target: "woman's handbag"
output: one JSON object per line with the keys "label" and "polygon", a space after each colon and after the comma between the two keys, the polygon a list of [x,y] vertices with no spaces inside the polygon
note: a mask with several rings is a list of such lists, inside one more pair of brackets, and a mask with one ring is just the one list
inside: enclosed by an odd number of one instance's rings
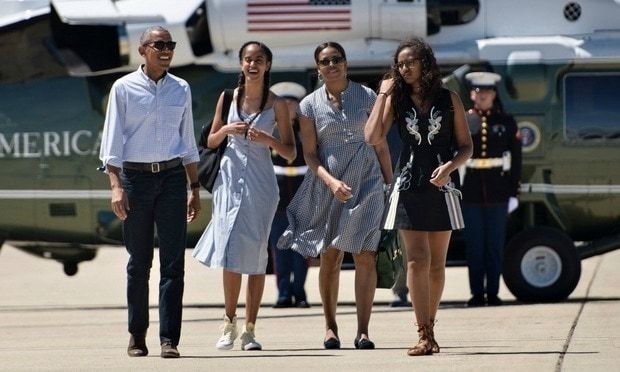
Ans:
{"label": "woman's handbag", "polygon": [[[227,145],[227,139],[226,137],[217,148],[212,149],[207,146],[207,139],[212,127],[213,120],[202,127],[200,139],[198,145],[199,152],[198,177],[200,184],[211,193],[219,171],[221,159]],[[221,119],[223,123],[226,123],[230,106],[233,96],[233,89],[226,89],[224,92],[224,96]]]}
{"label": "woman's handbag", "polygon": [[398,273],[404,271],[402,250],[401,249],[397,230],[386,230],[382,231],[377,253],[376,269],[377,273],[377,288],[391,288],[394,284]]}

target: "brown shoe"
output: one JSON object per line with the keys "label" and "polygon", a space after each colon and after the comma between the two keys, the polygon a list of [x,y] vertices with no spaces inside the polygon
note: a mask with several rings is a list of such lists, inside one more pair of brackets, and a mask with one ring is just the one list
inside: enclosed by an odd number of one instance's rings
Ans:
{"label": "brown shoe", "polygon": [[175,345],[174,347],[171,342],[165,342],[161,344],[161,357],[164,358],[179,358],[180,354]]}
{"label": "brown shoe", "polygon": [[409,349],[407,353],[409,356],[413,356],[432,355],[432,349],[430,333],[430,325],[423,325],[418,327],[419,340],[417,345]]}
{"label": "brown shoe", "polygon": [[148,351],[145,340],[145,335],[137,336],[131,335],[130,338],[127,350],[127,354],[131,357],[143,357],[148,355]]}
{"label": "brown shoe", "polygon": [[436,324],[436,320],[432,319],[431,318],[430,328],[429,328],[431,340],[431,347],[432,353],[438,353],[440,352],[440,348],[435,338],[434,331],[434,325]]}

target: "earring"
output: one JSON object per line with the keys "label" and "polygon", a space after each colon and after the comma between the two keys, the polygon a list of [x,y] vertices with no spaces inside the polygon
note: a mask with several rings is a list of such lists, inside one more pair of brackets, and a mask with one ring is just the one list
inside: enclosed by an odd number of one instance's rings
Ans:
{"label": "earring", "polygon": [[319,81],[323,81],[323,78],[320,72],[318,72],[317,75],[317,77]]}

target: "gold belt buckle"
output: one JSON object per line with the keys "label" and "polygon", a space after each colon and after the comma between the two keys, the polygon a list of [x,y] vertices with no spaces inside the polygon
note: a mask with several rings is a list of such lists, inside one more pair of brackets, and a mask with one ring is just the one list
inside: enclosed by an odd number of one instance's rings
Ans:
{"label": "gold belt buckle", "polygon": [[160,164],[158,163],[151,163],[151,171],[152,173],[156,173],[160,172]]}
{"label": "gold belt buckle", "polygon": [[491,164],[490,159],[484,158],[483,159],[479,159],[479,167],[482,168],[490,168]]}

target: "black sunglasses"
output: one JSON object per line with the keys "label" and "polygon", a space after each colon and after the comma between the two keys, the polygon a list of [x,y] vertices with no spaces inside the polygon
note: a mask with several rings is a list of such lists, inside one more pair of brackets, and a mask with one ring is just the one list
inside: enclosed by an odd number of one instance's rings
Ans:
{"label": "black sunglasses", "polygon": [[329,66],[331,62],[333,65],[337,65],[344,62],[346,60],[344,57],[340,56],[332,56],[334,57],[322,59],[318,61],[318,64],[322,66]]}
{"label": "black sunglasses", "polygon": [[148,43],[143,44],[146,46],[150,46],[159,51],[163,51],[165,49],[172,51],[174,50],[176,46],[176,42],[172,41],[164,41],[158,40],[160,41],[155,41]]}
{"label": "black sunglasses", "polygon": [[419,61],[416,59],[411,59],[413,60],[409,60],[398,62],[396,65],[398,69],[402,69],[406,67],[408,69],[413,69],[415,66],[416,61]]}

